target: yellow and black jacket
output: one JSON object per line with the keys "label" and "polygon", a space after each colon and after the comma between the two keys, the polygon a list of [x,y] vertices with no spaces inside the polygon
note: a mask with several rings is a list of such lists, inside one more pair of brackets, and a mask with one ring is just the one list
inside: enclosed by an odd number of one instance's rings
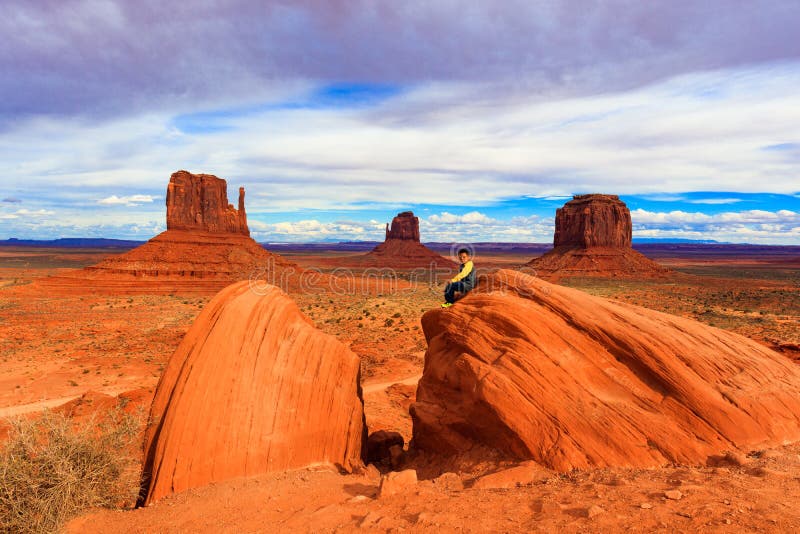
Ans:
{"label": "yellow and black jacket", "polygon": [[449,281],[454,282],[463,282],[465,290],[470,290],[474,288],[476,283],[476,274],[472,260],[468,260],[468,261],[460,265],[458,274]]}

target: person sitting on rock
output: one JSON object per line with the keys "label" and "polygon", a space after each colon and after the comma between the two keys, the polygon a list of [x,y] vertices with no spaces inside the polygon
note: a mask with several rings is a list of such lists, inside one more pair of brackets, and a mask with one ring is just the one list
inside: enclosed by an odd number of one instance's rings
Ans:
{"label": "person sitting on rock", "polygon": [[460,293],[462,297],[476,286],[476,275],[473,262],[470,258],[469,250],[463,248],[458,251],[458,257],[460,262],[459,273],[448,282],[445,288],[444,295],[445,301],[441,306],[444,308],[452,306],[455,301],[455,296],[456,292]]}

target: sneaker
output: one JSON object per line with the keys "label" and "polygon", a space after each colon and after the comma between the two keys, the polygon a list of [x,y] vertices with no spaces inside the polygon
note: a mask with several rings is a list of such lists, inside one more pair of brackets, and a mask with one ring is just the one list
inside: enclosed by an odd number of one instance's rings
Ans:
{"label": "sneaker", "polygon": [[444,303],[442,303],[441,306],[443,308],[448,308],[452,306],[454,304],[446,302]]}

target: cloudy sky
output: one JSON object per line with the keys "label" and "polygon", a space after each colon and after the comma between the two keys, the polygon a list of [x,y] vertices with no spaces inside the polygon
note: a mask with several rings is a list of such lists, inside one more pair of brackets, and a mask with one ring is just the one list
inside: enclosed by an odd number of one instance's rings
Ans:
{"label": "cloudy sky", "polygon": [[413,209],[421,218],[423,240],[551,241],[555,209],[576,193],[618,193],[632,210],[635,238],[679,238],[800,245],[800,3],[796,0],[606,0],[204,1],[168,2],[144,0],[3,0],[0,9],[0,238],[108,237],[146,239],[164,229],[164,196],[169,175],[178,169],[215,174],[228,180],[230,191],[245,185],[251,230],[259,241],[381,240],[384,223],[400,210]]}

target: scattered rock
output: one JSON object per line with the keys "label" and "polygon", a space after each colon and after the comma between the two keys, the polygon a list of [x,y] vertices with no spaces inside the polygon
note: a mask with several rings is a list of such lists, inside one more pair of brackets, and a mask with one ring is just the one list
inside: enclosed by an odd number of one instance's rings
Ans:
{"label": "scattered rock", "polygon": [[456,473],[447,472],[432,480],[437,487],[447,491],[461,491],[464,487],[462,480]]}
{"label": "scattered rock", "polygon": [[399,445],[402,451],[404,444],[404,438],[400,433],[392,431],[379,430],[370,434],[367,441],[367,461],[371,463],[378,463],[390,460],[390,447]]}
{"label": "scattered rock", "polygon": [[381,478],[381,482],[379,492],[379,496],[382,498],[398,494],[407,492],[417,484],[417,475],[415,470],[411,469],[402,471],[389,473]]}
{"label": "scattered rock", "polygon": [[750,460],[743,453],[736,451],[728,451],[721,455],[712,455],[707,458],[706,465],[710,467],[740,467],[747,464]]}
{"label": "scattered rock", "polygon": [[483,476],[476,481],[472,487],[476,489],[503,489],[526,485],[547,480],[554,474],[551,471],[532,461],[524,462],[518,466],[503,470]]}
{"label": "scattered rock", "polygon": [[603,508],[597,505],[592,505],[584,510],[583,514],[587,518],[592,518],[605,512]]}
{"label": "scattered rock", "polygon": [[652,509],[653,507],[652,503],[644,502],[640,504],[640,508],[645,509]]}
{"label": "scattered rock", "polygon": [[664,496],[668,499],[675,500],[679,500],[683,497],[683,493],[679,490],[669,490],[664,492]]}
{"label": "scattered rock", "polygon": [[757,468],[748,469],[747,472],[750,476],[762,477],[776,476],[781,477],[786,475],[781,472],[771,469],[763,467],[755,467]]}

